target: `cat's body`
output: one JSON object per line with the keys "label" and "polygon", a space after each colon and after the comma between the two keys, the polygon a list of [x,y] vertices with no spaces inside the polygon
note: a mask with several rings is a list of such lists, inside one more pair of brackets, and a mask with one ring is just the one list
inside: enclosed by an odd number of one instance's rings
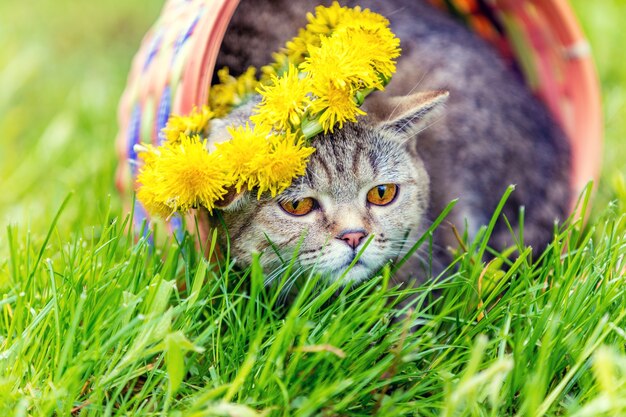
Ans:
{"label": "cat's body", "polygon": [[[525,207],[524,237],[528,244],[541,249],[550,240],[554,221],[565,217],[570,199],[569,178],[569,149],[567,141],[546,110],[527,89],[518,75],[508,68],[491,48],[459,23],[422,1],[410,0],[363,1],[344,3],[349,6],[359,5],[380,13],[391,21],[391,29],[400,38],[402,51],[396,74],[384,92],[374,94],[366,100],[367,116],[328,137],[316,138],[312,143],[318,150],[312,155],[306,176],[299,179],[279,198],[283,201],[311,197],[317,202],[315,210],[303,217],[293,216],[282,210],[276,200],[247,198],[223,213],[231,235],[231,251],[243,263],[249,262],[251,252],[262,251],[268,265],[279,265],[276,249],[287,258],[304,234],[298,262],[338,279],[368,237],[373,237],[359,264],[344,279],[351,283],[367,278],[385,263],[412,245],[416,238],[451,200],[458,198],[458,203],[449,220],[461,230],[468,224],[470,235],[487,222],[508,184],[517,184],[504,212],[515,225],[520,205]],[[227,32],[216,66],[230,66],[232,74],[242,73],[249,65],[262,66],[272,61],[271,53],[277,50],[306,23],[305,16],[319,1],[243,0]],[[367,191],[380,184],[399,184],[396,200],[383,207],[366,202]],[[435,237],[435,265],[446,261],[446,246],[454,244],[449,228],[440,228]],[[501,222],[495,229],[491,244],[501,249],[513,241]],[[406,264],[400,277],[423,279],[427,275],[417,269],[417,261]],[[245,118],[252,106],[238,111],[230,121]],[[391,96],[409,96],[416,91],[437,91],[392,101]],[[218,124],[212,139],[224,140]]]}

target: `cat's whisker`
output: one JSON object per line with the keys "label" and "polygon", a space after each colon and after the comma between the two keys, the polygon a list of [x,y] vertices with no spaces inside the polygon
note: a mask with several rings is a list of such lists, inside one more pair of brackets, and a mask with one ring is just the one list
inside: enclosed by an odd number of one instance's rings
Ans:
{"label": "cat's whisker", "polygon": [[289,266],[290,265],[281,265],[280,267],[274,270],[269,274],[266,277],[264,281],[264,285],[267,286],[274,282],[275,279],[284,274],[287,270]]}
{"label": "cat's whisker", "polygon": [[284,266],[273,271],[265,276],[265,280],[263,281],[263,285],[267,286],[271,285],[278,276],[282,275],[285,271]]}
{"label": "cat's whisker", "polygon": [[399,7],[395,9],[390,11],[384,15],[388,16],[394,16],[394,15],[403,11],[407,9],[406,7]]}
{"label": "cat's whisker", "polygon": [[[265,286],[270,285],[278,278],[282,276],[291,268],[293,268],[293,266],[287,263],[283,263],[285,264],[282,264],[271,272],[267,277],[265,281]],[[291,279],[292,274],[290,274],[287,280]]]}
{"label": "cat's whisker", "polygon": [[291,293],[293,287],[296,283],[309,269],[304,267],[300,266],[294,270],[291,274],[289,278],[284,284],[280,290],[282,292],[279,296],[279,302],[281,303],[285,302]]}

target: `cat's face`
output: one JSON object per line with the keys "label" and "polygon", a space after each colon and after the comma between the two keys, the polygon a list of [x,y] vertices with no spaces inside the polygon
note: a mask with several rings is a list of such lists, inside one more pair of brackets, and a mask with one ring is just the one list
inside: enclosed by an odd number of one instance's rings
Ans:
{"label": "cat's face", "polygon": [[[275,199],[257,199],[252,196],[245,198],[237,209],[224,212],[223,216],[230,233],[232,254],[243,264],[249,263],[253,252],[262,252],[261,262],[273,270],[297,255],[297,265],[308,270],[312,268],[332,280],[342,279],[347,283],[353,283],[371,277],[386,263],[394,259],[411,244],[407,237],[414,235],[426,210],[428,195],[428,178],[420,161],[409,155],[402,143],[393,140],[384,133],[372,128],[349,124],[333,135],[320,136],[312,144],[317,149],[310,159],[305,176],[296,179],[290,187]],[[345,272],[365,245],[367,246],[352,268]]]}
{"label": "cat's face", "polygon": [[296,267],[303,271],[313,270],[333,281],[341,279],[344,284],[351,284],[370,278],[385,264],[395,259],[413,245],[428,205],[429,181],[421,160],[407,150],[407,139],[416,133],[405,124],[414,121],[405,119],[391,123],[361,122],[347,125],[333,134],[321,135],[313,140],[312,144],[316,149],[310,159],[305,175],[296,179],[288,189],[275,198],[256,199],[254,195],[246,195],[221,214],[229,232],[231,254],[241,264],[249,264],[254,253],[261,253],[261,261],[270,274],[296,258]]}

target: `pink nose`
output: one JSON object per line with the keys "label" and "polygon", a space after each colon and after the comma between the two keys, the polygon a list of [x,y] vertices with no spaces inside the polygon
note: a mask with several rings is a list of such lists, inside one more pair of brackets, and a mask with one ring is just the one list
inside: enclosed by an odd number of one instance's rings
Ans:
{"label": "pink nose", "polygon": [[337,238],[344,241],[348,245],[352,248],[355,249],[367,235],[366,231],[360,230],[355,231],[353,230],[349,230],[340,234]]}

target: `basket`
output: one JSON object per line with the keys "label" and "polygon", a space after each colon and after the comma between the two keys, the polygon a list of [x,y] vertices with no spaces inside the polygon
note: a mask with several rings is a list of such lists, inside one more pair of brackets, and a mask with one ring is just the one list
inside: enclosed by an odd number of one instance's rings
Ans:
{"label": "basket", "polygon": [[[429,0],[434,4],[455,15],[497,48],[508,62],[522,72],[530,89],[542,99],[566,132],[572,146],[571,182],[572,194],[576,199],[589,181],[598,179],[601,161],[602,135],[600,93],[597,78],[588,45],[567,0]],[[140,143],[158,144],[162,139],[159,134],[170,114],[184,114],[208,102],[208,91],[220,45],[229,22],[238,4],[238,0],[168,0],[155,24],[145,37],[134,59],[126,88],[119,106],[119,131],[116,144],[119,161],[115,184],[123,196],[129,196],[134,187],[137,170],[134,145]],[[137,202],[134,212],[133,223],[138,226],[148,219],[145,211]],[[174,232],[181,231],[182,223],[180,218],[174,218],[168,223]]]}

